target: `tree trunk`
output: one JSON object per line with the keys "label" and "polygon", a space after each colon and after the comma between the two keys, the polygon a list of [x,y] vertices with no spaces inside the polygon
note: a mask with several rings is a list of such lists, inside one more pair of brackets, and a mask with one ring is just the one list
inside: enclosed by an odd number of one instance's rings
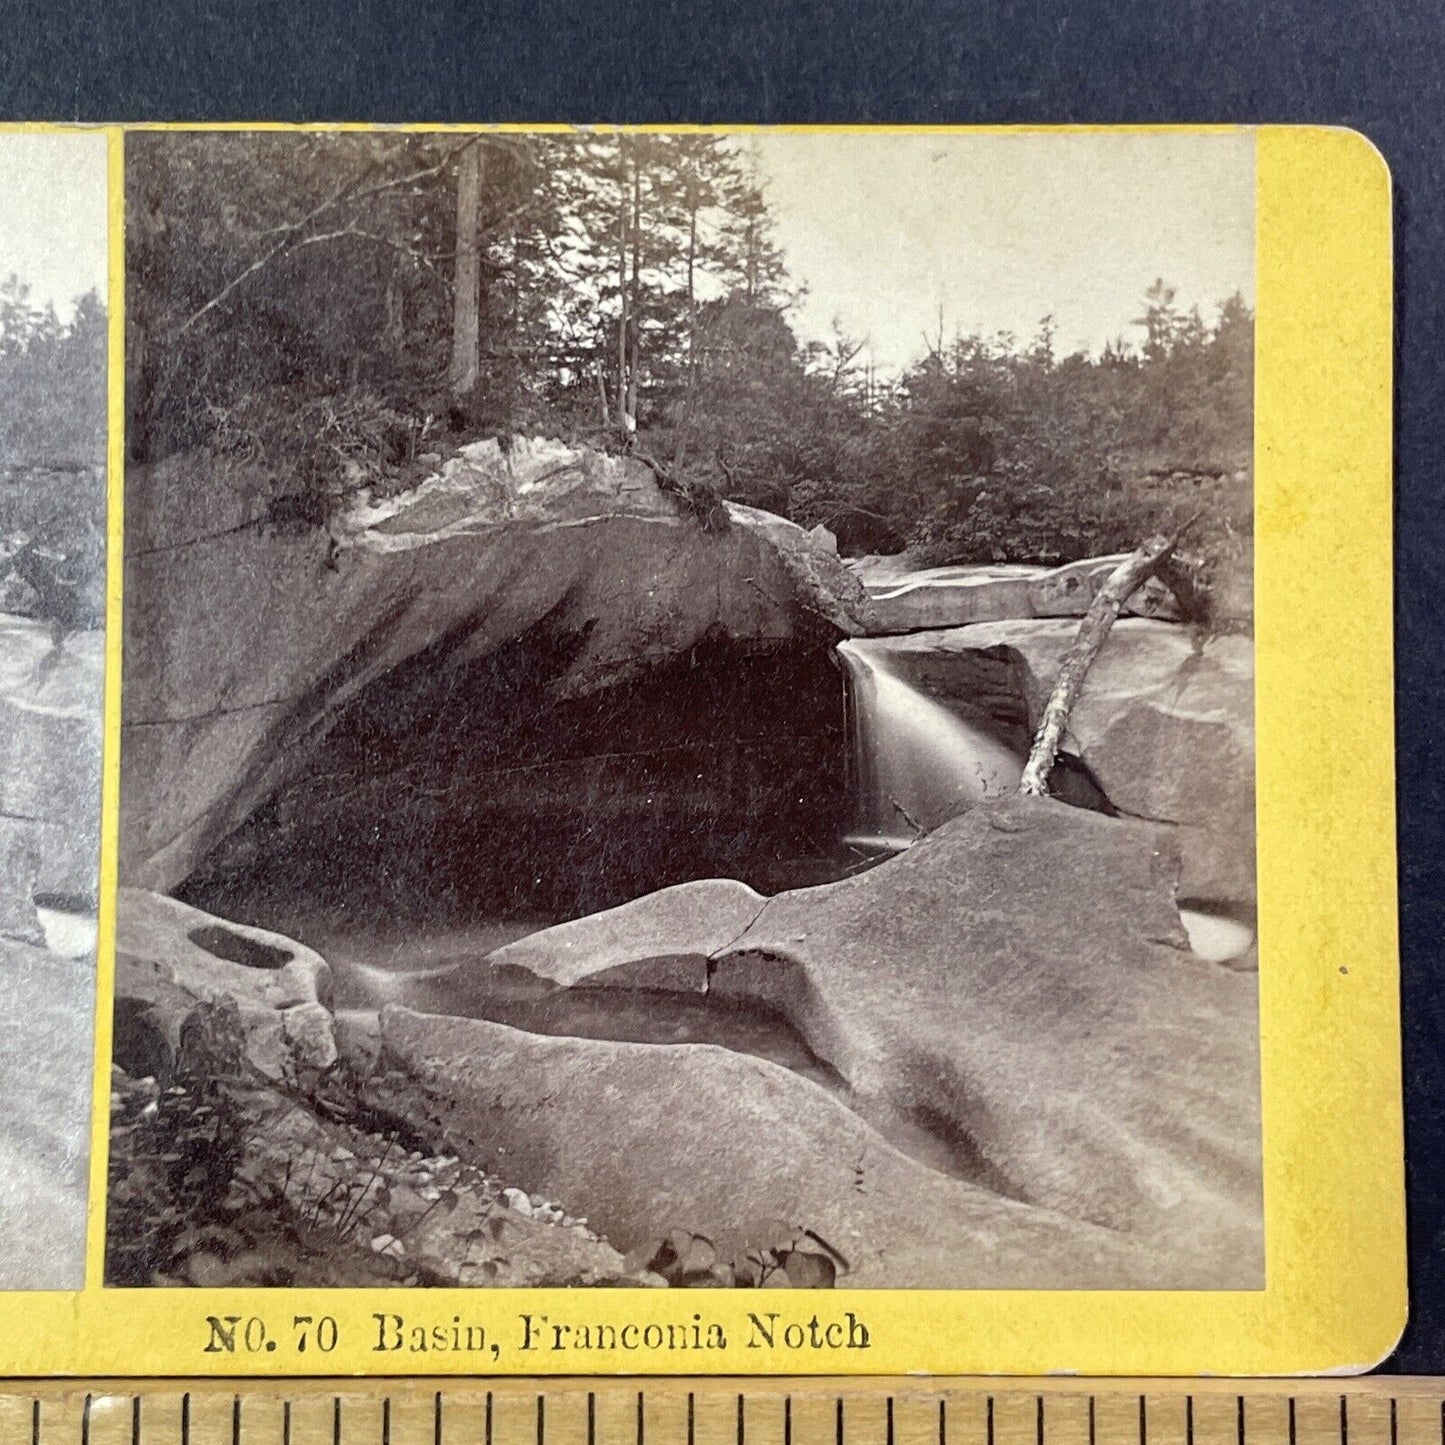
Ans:
{"label": "tree trunk", "polygon": [[405,345],[404,293],[399,272],[394,269],[388,278],[384,298],[384,316],[381,342],[384,354],[395,362],[403,355]]}
{"label": "tree trunk", "polygon": [[1169,559],[1190,522],[1169,537],[1152,539],[1132,554],[1112,572],[1094,598],[1065,657],[1047,703],[1018,787],[1021,795],[1042,797],[1049,795],[1048,783],[1072,710],[1091,665],[1101,649],[1128,598]]}
{"label": "tree trunk", "polygon": [[616,400],[619,427],[624,437],[628,434],[627,418],[628,329],[629,317],[627,274],[627,253],[629,209],[626,164],[628,153],[625,137],[619,136],[619,146],[624,163],[620,175],[620,195],[618,237],[618,274],[619,296],[618,351],[618,370]]}
{"label": "tree trunk", "polygon": [[600,405],[601,425],[604,430],[610,428],[610,414],[603,366],[600,356],[594,362],[596,380]]}
{"label": "tree trunk", "polygon": [[480,313],[480,246],[479,233],[482,168],[481,146],[473,143],[461,153],[458,163],[456,217],[456,248],[452,350],[449,384],[453,397],[459,397],[473,389],[479,379]]}
{"label": "tree trunk", "polygon": [[635,432],[637,415],[637,395],[640,345],[639,303],[638,296],[640,281],[641,193],[640,166],[634,160],[633,175],[631,226],[632,267],[631,282],[632,292],[630,326],[631,369],[629,375],[625,424],[628,432]]}

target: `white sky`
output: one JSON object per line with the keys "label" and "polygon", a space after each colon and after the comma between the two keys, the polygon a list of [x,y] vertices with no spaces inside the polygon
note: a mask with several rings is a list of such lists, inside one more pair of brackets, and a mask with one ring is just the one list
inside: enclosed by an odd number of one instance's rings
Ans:
{"label": "white sky", "polygon": [[106,296],[107,250],[107,149],[105,137],[97,134],[20,134],[0,132],[0,279],[14,273],[31,285],[31,300],[39,305],[53,301],[63,319],[69,316],[73,300],[93,287]]}
{"label": "white sky", "polygon": [[1144,291],[1157,276],[1176,286],[1182,307],[1198,304],[1209,321],[1218,302],[1238,289],[1253,305],[1254,137],[1246,131],[1205,134],[818,134],[762,132],[752,141],[792,276],[810,289],[793,320],[802,338],[828,342],[835,316],[854,337],[869,337],[878,367],[897,372],[924,354],[923,332],[936,335],[941,304],[946,334],[1008,331],[1030,339],[1044,314],[1056,317],[1056,352],[1097,351],[1114,337],[1143,338],[1129,322],[1141,313]]}

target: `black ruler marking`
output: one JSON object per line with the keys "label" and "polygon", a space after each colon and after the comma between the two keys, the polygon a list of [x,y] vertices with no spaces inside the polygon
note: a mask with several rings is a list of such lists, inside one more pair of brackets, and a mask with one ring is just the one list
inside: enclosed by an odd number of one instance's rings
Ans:
{"label": "black ruler marking", "polygon": [[894,1397],[890,1394],[886,1399],[886,1424],[885,1433],[886,1445],[894,1445]]}
{"label": "black ruler marking", "polygon": [[[138,1393],[132,1397],[131,1428],[131,1445],[141,1445],[142,1396]],[[289,1437],[284,1444],[289,1445]]]}
{"label": "black ruler marking", "polygon": [[[283,1402],[282,1423],[282,1445],[291,1445],[291,1403],[289,1399]],[[137,1440],[134,1445],[139,1445]]]}
{"label": "black ruler marking", "polygon": [[[589,1391],[587,1399],[587,1437],[588,1445],[595,1445],[595,1393]],[[487,1445],[490,1445],[490,1393],[489,1391],[487,1416],[488,1420]],[[691,1405],[689,1415],[689,1427],[690,1431],[689,1440],[691,1445]]]}
{"label": "black ruler marking", "polygon": [[442,1393],[439,1389],[434,1395],[434,1412],[433,1445],[442,1445],[443,1437],[443,1400]]}
{"label": "black ruler marking", "polygon": [[390,1445],[391,1425],[391,1396],[383,1396],[382,1405],[381,1434],[381,1445]]}
{"label": "black ruler marking", "polygon": [[739,1392],[736,1407],[736,1437],[737,1445],[745,1445],[745,1396]]}
{"label": "black ruler marking", "polygon": [[1296,1408],[1296,1397],[1291,1396],[1288,1401],[1288,1437],[1289,1445],[1297,1445]]}
{"label": "black ruler marking", "polygon": [[238,1393],[233,1395],[231,1425],[231,1437],[232,1445],[241,1445],[241,1422],[242,1396]]}
{"label": "black ruler marking", "polygon": [[40,1445],[41,1401],[37,1398],[32,1401],[31,1422],[31,1435],[32,1445]]}
{"label": "black ruler marking", "polygon": [[1139,1445],[1147,1445],[1147,1408],[1145,1395],[1140,1394],[1138,1398],[1138,1427]]}
{"label": "black ruler marking", "polygon": [[90,1445],[90,1426],[92,1406],[92,1396],[88,1391],[83,1400],[81,1427],[81,1439],[82,1445]]}
{"label": "black ruler marking", "polygon": [[[687,1445],[695,1445],[695,1394],[690,1391],[687,1398]],[[591,1398],[589,1394],[589,1445],[591,1445]]]}
{"label": "black ruler marking", "polygon": [[536,1439],[537,1445],[544,1445],[545,1437],[545,1395],[538,1393],[536,1403]]}
{"label": "black ruler marking", "polygon": [[1189,1393],[1186,1397],[1186,1445],[1194,1445],[1194,1400],[1193,1395]]}
{"label": "black ruler marking", "polygon": [[[493,1445],[493,1391],[487,1390],[485,1406],[485,1445]],[[591,1411],[591,1398],[589,1395],[589,1442],[591,1438],[591,1428],[592,1424]]]}
{"label": "black ruler marking", "polygon": [[1389,1402],[1390,1412],[1389,1416],[1390,1424],[1389,1436],[1391,1445],[1398,1445],[1397,1414],[1396,1398],[1392,1396]]}
{"label": "black ruler marking", "polygon": [[[784,1445],[792,1445],[792,1429],[791,1394],[784,1397]],[[689,1445],[691,1445],[691,1434],[689,1440]]]}
{"label": "black ruler marking", "polygon": [[182,1394],[181,1409],[180,1434],[181,1445],[189,1445],[190,1431],[190,1393],[186,1392]]}
{"label": "black ruler marking", "polygon": [[841,1396],[836,1401],[835,1422],[835,1435],[836,1445],[845,1445],[844,1434],[845,1425],[844,1402]]}
{"label": "black ruler marking", "polygon": [[334,1396],[333,1401],[333,1418],[332,1427],[333,1445],[341,1445],[342,1433],[342,1402],[340,1396]]}
{"label": "black ruler marking", "polygon": [[1044,1396],[1040,1393],[1036,1398],[1036,1445],[1044,1445]]}
{"label": "black ruler marking", "polygon": [[986,1439],[987,1445],[995,1445],[994,1404],[994,1397],[990,1394],[987,1398],[986,1411]]}
{"label": "black ruler marking", "polygon": [[[645,1429],[645,1396],[643,1391],[639,1390],[637,1395],[636,1408],[636,1419],[637,1445],[644,1445]],[[741,1426],[738,1437],[741,1445]]]}
{"label": "black ruler marking", "polygon": [[1090,1394],[1088,1401],[1088,1437],[1089,1445],[1095,1445],[1096,1435],[1095,1407],[1096,1400],[1094,1395]]}
{"label": "black ruler marking", "polygon": [[1347,1398],[1343,1393],[1339,1398],[1340,1435],[1341,1445],[1348,1445],[1348,1421]]}
{"label": "black ruler marking", "polygon": [[1245,1400],[1243,1395],[1237,1395],[1236,1424],[1237,1445],[1245,1445],[1246,1433],[1246,1423]]}
{"label": "black ruler marking", "polygon": [[[939,1402],[938,1425],[938,1445],[947,1445],[946,1400],[941,1398]],[[1445,1436],[1442,1436],[1442,1445],[1445,1445]]]}

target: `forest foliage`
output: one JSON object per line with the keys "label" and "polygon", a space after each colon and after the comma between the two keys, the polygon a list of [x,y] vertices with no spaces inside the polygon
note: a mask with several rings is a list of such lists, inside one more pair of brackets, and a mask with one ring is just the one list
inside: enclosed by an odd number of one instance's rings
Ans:
{"label": "forest foliage", "polygon": [[71,317],[63,322],[53,305],[36,305],[29,286],[13,273],[0,282],[0,465],[72,469],[104,465],[106,432],[106,310],[94,290],[76,300]]}
{"label": "forest foliage", "polygon": [[107,317],[104,305],[94,290],[78,298],[64,321],[53,305],[37,305],[27,284],[13,273],[0,283],[0,612],[47,618],[69,631],[97,626],[104,614],[105,463],[107,428]]}
{"label": "forest foliage", "polygon": [[1050,317],[1029,337],[936,332],[901,376],[879,376],[867,363],[866,337],[801,340],[792,321],[799,290],[776,239],[768,197],[745,140],[709,134],[201,134],[134,137],[127,154],[129,446],[138,461],[204,446],[265,464],[288,494],[300,486],[325,497],[406,475],[455,436],[532,432],[645,454],[685,481],[835,532],[846,552],[909,550],[920,562],[1065,560],[1127,548],[1195,513],[1198,544],[1226,560],[1247,554],[1251,521],[1253,315],[1240,296],[1221,298],[1212,315],[1183,309],[1164,279],[1149,288],[1125,334],[1097,355],[1060,353]]}

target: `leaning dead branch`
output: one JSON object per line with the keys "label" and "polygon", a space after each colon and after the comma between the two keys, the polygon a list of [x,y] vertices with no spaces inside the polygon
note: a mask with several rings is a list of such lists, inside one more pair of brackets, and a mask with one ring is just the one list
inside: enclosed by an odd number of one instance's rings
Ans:
{"label": "leaning dead branch", "polygon": [[1049,779],[1073,708],[1089,670],[1107,638],[1122,609],[1134,592],[1167,564],[1184,535],[1198,518],[1191,517],[1170,536],[1153,538],[1133,553],[1111,573],[1093,600],[1066,655],[1044,711],[1018,788],[1021,795],[1047,797]]}

